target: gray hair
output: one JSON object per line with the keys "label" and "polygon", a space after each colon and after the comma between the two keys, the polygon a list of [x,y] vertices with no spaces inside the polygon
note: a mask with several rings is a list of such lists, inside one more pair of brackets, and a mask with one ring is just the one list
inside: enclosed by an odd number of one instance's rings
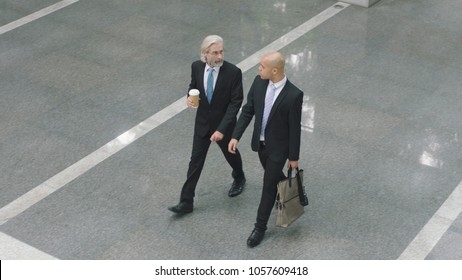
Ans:
{"label": "gray hair", "polygon": [[223,40],[220,36],[216,35],[208,35],[202,42],[200,52],[200,58],[202,62],[206,62],[205,56],[208,52],[210,48],[211,45],[218,43],[224,45]]}

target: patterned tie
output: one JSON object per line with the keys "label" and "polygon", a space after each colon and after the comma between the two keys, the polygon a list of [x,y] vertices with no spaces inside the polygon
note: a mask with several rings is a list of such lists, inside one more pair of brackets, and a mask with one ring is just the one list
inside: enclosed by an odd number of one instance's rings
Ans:
{"label": "patterned tie", "polygon": [[210,105],[213,93],[213,86],[214,82],[213,73],[214,69],[213,68],[209,68],[207,71],[209,72],[207,80],[207,91],[206,89],[207,98]]}
{"label": "patterned tie", "polygon": [[269,115],[273,104],[273,100],[275,95],[275,92],[276,88],[274,84],[271,84],[270,88],[267,94],[266,93],[264,111],[262,120],[261,135],[265,136],[264,135]]}

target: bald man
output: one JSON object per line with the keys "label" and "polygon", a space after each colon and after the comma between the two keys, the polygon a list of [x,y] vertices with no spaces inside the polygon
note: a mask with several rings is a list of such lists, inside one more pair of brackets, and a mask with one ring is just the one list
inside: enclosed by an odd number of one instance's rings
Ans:
{"label": "bald man", "polygon": [[252,248],[258,245],[263,240],[271,212],[274,206],[277,194],[277,183],[285,177],[283,170],[286,162],[288,167],[292,169],[298,167],[300,147],[303,92],[291,83],[287,78],[284,71],[285,57],[279,52],[271,52],[264,55],[260,60],[259,73],[255,78],[247,96],[247,102],[243,107],[228,147],[229,153],[236,153],[238,142],[254,116],[255,116],[254,129],[251,142],[252,151],[257,152],[261,163],[264,169],[263,186],[260,204],[258,209],[255,227],[247,241],[247,245]]}

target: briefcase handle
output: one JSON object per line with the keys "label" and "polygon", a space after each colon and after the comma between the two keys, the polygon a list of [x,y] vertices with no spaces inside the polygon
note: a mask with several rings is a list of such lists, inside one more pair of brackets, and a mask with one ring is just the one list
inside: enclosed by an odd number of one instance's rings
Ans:
{"label": "briefcase handle", "polygon": [[[296,174],[299,196],[300,203],[302,206],[306,206],[309,204],[307,195],[305,192],[300,175],[299,169],[300,168],[296,167]],[[292,169],[290,168],[288,169],[289,187],[291,187],[291,181],[293,181],[289,178],[292,178]]]}

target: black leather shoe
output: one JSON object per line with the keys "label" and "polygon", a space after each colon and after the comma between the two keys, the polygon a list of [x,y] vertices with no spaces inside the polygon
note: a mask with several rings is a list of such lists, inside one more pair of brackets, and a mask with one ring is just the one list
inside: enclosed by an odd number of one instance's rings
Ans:
{"label": "black leather shoe", "polygon": [[168,207],[168,210],[178,214],[185,214],[193,212],[193,203],[184,202],[180,202],[178,205],[174,206]]}
{"label": "black leather shoe", "polygon": [[244,186],[246,182],[246,178],[244,176],[243,178],[239,180],[235,179],[229,191],[228,196],[230,197],[234,197],[242,193],[244,189]]}
{"label": "black leather shoe", "polygon": [[255,228],[252,232],[247,241],[247,243],[248,247],[252,248],[260,244],[260,243],[263,239],[265,234],[265,230]]}

